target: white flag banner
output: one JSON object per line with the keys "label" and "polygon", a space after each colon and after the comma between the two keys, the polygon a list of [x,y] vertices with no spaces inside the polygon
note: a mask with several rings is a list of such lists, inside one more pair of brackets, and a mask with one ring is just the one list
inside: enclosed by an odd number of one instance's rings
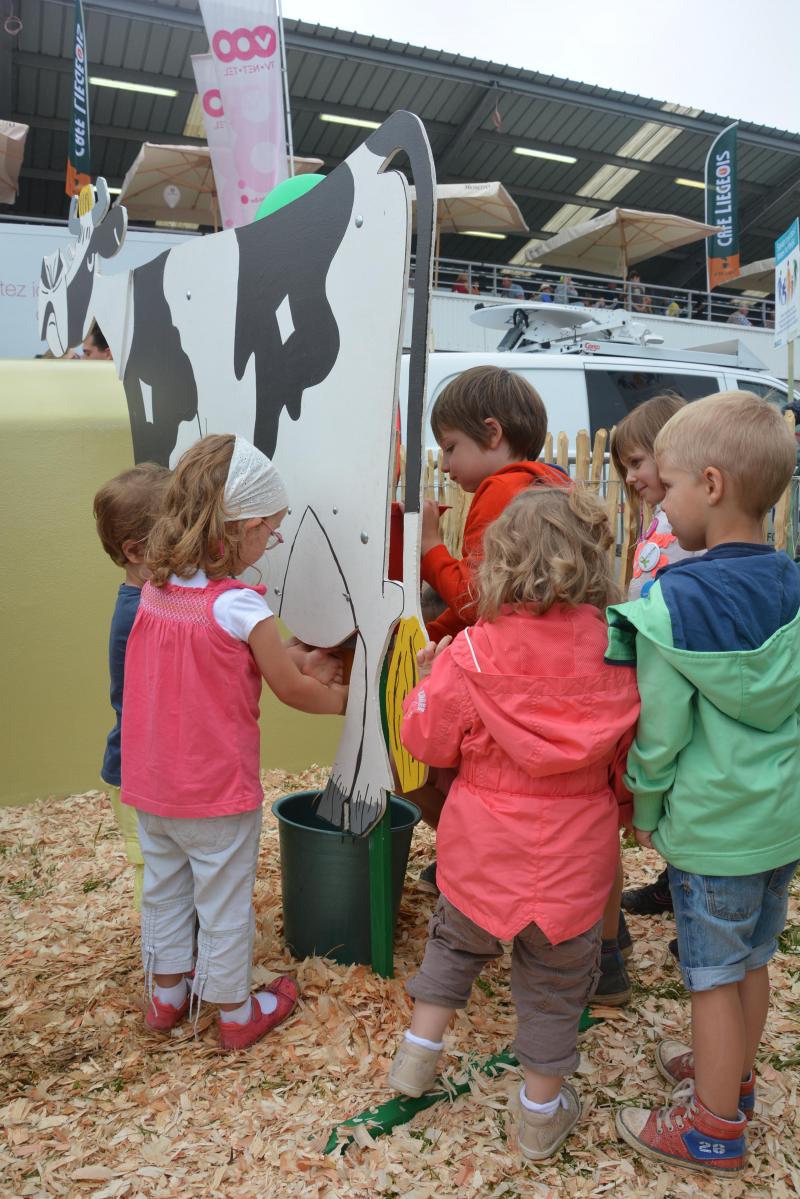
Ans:
{"label": "white flag banner", "polygon": [[225,181],[215,172],[219,194],[234,195],[232,221],[236,227],[252,222],[263,197],[287,176],[286,133],[281,71],[280,30],[275,0],[200,0],[200,6],[208,38],[229,151],[224,167]]}
{"label": "white flag banner", "polygon": [[216,71],[211,53],[191,56],[215,181],[221,224],[223,228],[231,228],[244,222],[237,219],[240,206],[240,189],[236,186],[237,177],[232,148],[228,134],[221,94],[217,82]]}

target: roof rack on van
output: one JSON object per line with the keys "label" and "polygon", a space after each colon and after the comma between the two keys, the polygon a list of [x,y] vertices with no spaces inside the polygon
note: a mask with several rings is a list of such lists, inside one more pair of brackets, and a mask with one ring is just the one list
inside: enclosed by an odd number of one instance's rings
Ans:
{"label": "roof rack on van", "polygon": [[737,339],[689,349],[662,349],[663,339],[627,311],[589,309],[581,306],[531,302],[521,302],[516,304],[476,305],[470,319],[481,326],[505,332],[496,349],[503,351],[544,353],[609,355],[682,361],[766,371],[766,365]]}

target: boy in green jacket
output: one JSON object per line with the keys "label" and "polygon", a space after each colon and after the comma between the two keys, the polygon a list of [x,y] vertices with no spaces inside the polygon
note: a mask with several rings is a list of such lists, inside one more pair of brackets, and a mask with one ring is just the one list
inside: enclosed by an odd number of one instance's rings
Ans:
{"label": "boy in green jacket", "polygon": [[656,1051],[656,1068],[675,1088],[669,1107],[653,1110],[622,1108],[615,1115],[619,1135],[646,1157],[694,1170],[731,1174],[744,1169],[746,1125],[754,1106],[753,1064],[769,1006],[768,964],[785,923],[789,886],[800,855],[800,573],[791,559],[764,543],[764,518],[788,484],[795,464],[795,443],[777,408],[749,393],[730,391],[691,404],[672,417],[655,440],[656,461],[667,494],[662,506],[683,549],[708,552],[664,568],[644,599],[609,608],[609,661],[636,662],[642,708],[636,738],[629,754],[626,781],[634,795],[634,824],[638,843],[658,850],[667,861],[677,925],[681,970],[692,1001],[692,1046],[662,1040]]}

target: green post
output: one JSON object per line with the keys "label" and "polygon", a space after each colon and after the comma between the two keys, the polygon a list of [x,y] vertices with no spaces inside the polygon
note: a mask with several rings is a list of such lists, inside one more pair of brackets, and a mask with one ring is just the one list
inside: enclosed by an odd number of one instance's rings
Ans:
{"label": "green post", "polygon": [[[369,836],[370,914],[371,942],[371,962],[373,971],[383,977],[389,978],[393,977],[393,926],[391,826],[390,798],[388,795],[384,814]],[[380,688],[381,719],[384,738],[388,748],[388,725],[385,700],[388,675],[388,659],[384,659],[381,675]]]}
{"label": "green post", "polygon": [[370,911],[371,931],[371,961],[374,972],[383,977],[389,978],[393,977],[393,931],[391,825],[390,805],[387,797],[386,809],[381,819],[369,836]]}

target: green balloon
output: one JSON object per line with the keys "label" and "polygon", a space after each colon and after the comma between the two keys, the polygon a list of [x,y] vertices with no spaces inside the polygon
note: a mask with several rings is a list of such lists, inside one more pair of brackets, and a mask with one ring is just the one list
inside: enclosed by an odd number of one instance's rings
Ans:
{"label": "green balloon", "polygon": [[263,199],[256,213],[256,220],[263,218],[292,202],[310,190],[325,179],[324,175],[308,173],[288,178],[279,184],[269,193]]}

